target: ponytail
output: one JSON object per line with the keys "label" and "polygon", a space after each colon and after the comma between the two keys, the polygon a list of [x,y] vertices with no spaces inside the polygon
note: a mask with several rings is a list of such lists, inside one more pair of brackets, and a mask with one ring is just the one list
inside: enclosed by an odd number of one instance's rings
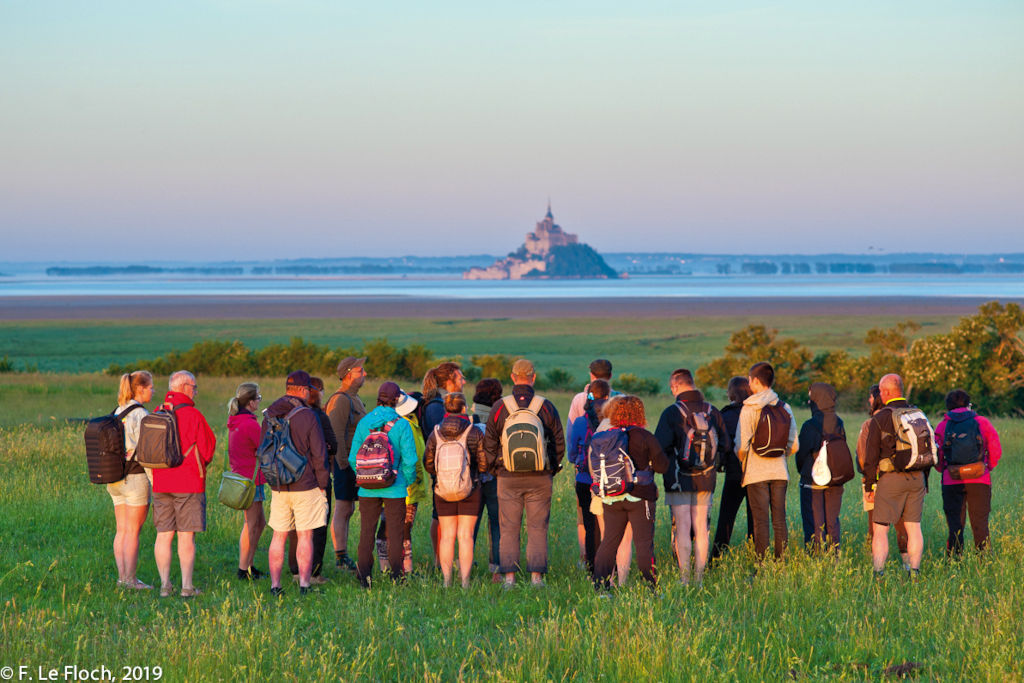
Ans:
{"label": "ponytail", "polygon": [[133,400],[140,391],[142,389],[153,385],[153,381],[152,374],[145,370],[141,370],[128,373],[122,375],[119,382],[118,399],[118,405],[123,406]]}
{"label": "ponytail", "polygon": [[259,385],[251,382],[246,382],[239,385],[236,390],[236,394],[227,404],[229,417],[236,415],[253,400],[259,396]]}
{"label": "ponytail", "polygon": [[437,381],[436,368],[427,371],[423,379],[422,390],[424,403],[428,402],[439,394]]}
{"label": "ponytail", "polygon": [[119,385],[117,402],[120,407],[126,404],[132,399],[133,395],[131,389],[131,373],[126,373],[121,375]]}

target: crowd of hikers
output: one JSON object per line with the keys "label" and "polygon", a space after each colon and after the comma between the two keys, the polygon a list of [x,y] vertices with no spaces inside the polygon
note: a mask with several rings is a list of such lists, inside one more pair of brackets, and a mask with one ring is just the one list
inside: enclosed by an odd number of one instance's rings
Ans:
{"label": "crowd of hikers", "polygon": [[[512,588],[520,571],[541,586],[548,571],[548,537],[553,479],[567,462],[574,468],[580,564],[600,592],[625,582],[634,554],[639,571],[652,588],[658,580],[654,558],[655,507],[661,494],[672,515],[672,545],[682,584],[700,583],[709,564],[729,548],[737,516],[745,498],[748,534],[758,560],[782,556],[787,545],[786,500],[789,456],[795,457],[804,545],[816,552],[833,552],[841,545],[840,511],[845,484],[860,473],[874,572],[882,577],[889,555],[889,527],[894,526],[903,569],[914,577],[920,570],[923,546],[921,516],[930,468],[940,471],[943,507],[948,526],[947,554],[961,555],[968,512],[977,551],[987,549],[992,475],[1002,452],[993,424],[973,411],[968,393],[956,388],[946,396],[947,411],[933,431],[924,412],[907,402],[899,375],[884,375],[867,396],[868,413],[851,454],[843,420],[836,414],[836,390],[827,383],[814,383],[807,390],[811,416],[799,429],[790,407],[773,391],[774,369],[761,361],[727,384],[728,405],[719,410],[706,400],[688,369],[674,370],[667,381],[674,400],[662,410],[652,432],[643,400],[612,389],[612,363],[601,358],[590,364],[590,383],[572,399],[565,428],[554,405],[534,390],[536,371],[530,360],[518,359],[511,368],[511,393],[495,377],[479,381],[470,399],[459,364],[447,361],[428,371],[419,390],[407,392],[391,380],[380,384],[372,410],[360,400],[366,358],[347,357],[337,365],[339,388],[325,399],[325,382],[300,369],[288,375],[284,394],[262,410],[260,386],[243,382],[227,406],[228,448],[217,500],[242,512],[237,578],[251,582],[266,575],[255,566],[258,543],[268,524],[272,531],[267,560],[271,594],[282,594],[285,562],[301,593],[326,582],[323,571],[328,535],[332,540],[337,568],[353,572],[360,586],[370,588],[376,560],[385,576],[398,581],[413,569],[411,536],[420,504],[431,500],[430,536],[434,563],[445,585],[469,585],[480,522],[486,512],[490,580]],[[145,410],[154,393],[152,374],[142,370],[121,376],[117,409],[88,423],[85,439],[90,480],[106,486],[114,505],[116,525],[113,547],[120,588],[153,589],[138,578],[139,535],[152,502],[160,597],[172,596],[172,545],[176,534],[181,598],[200,594],[193,582],[195,534],[206,530],[206,473],[217,445],[214,433],[194,403],[198,389],[195,376],[185,370],[171,374],[165,399],[152,413]],[[350,520],[359,503],[358,556],[348,556]],[[712,504],[720,473],[723,477],[716,529],[711,541]],[[525,559],[520,538],[524,516],[526,530]],[[269,486],[269,519],[263,514]]]}

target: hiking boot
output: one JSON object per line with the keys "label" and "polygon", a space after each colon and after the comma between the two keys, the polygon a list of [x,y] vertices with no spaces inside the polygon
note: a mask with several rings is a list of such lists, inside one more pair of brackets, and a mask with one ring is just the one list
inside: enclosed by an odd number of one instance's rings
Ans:
{"label": "hiking boot", "polygon": [[270,592],[273,597],[280,597],[284,594],[284,589],[279,586],[271,587]]}
{"label": "hiking boot", "polygon": [[346,553],[336,560],[336,567],[344,569],[353,572],[355,572],[357,568],[355,561],[350,557]]}
{"label": "hiking boot", "polygon": [[252,567],[247,570],[243,569],[237,569],[237,579],[251,581],[263,578],[264,574],[253,567]]}

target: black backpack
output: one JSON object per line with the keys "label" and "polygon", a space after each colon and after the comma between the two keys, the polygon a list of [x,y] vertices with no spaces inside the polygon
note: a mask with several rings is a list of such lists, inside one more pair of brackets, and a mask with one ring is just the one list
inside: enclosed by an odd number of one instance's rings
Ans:
{"label": "black backpack", "polygon": [[779,400],[775,404],[763,406],[759,412],[751,442],[751,451],[761,457],[783,457],[787,455],[789,444],[789,434],[791,427],[791,419],[783,401]]}
{"label": "black backpack", "polygon": [[985,444],[976,415],[973,411],[965,411],[961,413],[949,413],[944,436],[943,447],[943,454],[947,467],[957,467],[983,461],[985,456]]}
{"label": "black backpack", "polygon": [[143,406],[136,403],[129,406],[118,416],[116,409],[109,414],[89,420],[87,424],[84,436],[88,473],[90,481],[95,484],[107,484],[119,482],[125,478],[128,463],[125,445],[125,433],[123,421],[130,412]]}
{"label": "black backpack", "polygon": [[680,470],[685,473],[700,473],[715,467],[718,463],[718,434],[711,421],[711,405],[705,402],[697,412],[691,412],[682,401],[675,404],[683,415],[683,426],[686,436],[686,442],[682,450],[677,453],[677,460]]}
{"label": "black backpack", "polygon": [[295,447],[290,434],[290,419],[303,410],[309,410],[305,405],[295,407],[283,417],[270,417],[264,412],[264,423],[266,430],[257,449],[257,456],[260,470],[269,485],[275,488],[292,484],[301,478],[309,461]]}
{"label": "black backpack", "polygon": [[144,417],[140,426],[140,432],[135,454],[136,461],[145,468],[152,469],[176,468],[184,462],[184,453],[182,452],[176,414],[183,404],[167,409],[168,404],[164,404],[160,408]]}

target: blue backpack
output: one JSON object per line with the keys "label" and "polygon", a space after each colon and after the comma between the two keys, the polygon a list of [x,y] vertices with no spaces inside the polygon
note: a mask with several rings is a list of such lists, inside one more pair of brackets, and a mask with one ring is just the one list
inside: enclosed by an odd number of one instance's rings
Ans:
{"label": "blue backpack", "polygon": [[257,451],[257,456],[260,470],[269,485],[275,488],[292,484],[300,479],[308,463],[307,459],[297,451],[290,435],[290,419],[302,410],[309,410],[304,406],[296,406],[284,417],[270,417],[264,411],[264,423],[267,427]]}
{"label": "blue backpack", "polygon": [[614,428],[593,434],[588,450],[587,459],[588,469],[592,479],[591,490],[592,494],[601,498],[614,497],[628,493],[633,490],[635,479],[635,466],[628,453],[628,428]]}

